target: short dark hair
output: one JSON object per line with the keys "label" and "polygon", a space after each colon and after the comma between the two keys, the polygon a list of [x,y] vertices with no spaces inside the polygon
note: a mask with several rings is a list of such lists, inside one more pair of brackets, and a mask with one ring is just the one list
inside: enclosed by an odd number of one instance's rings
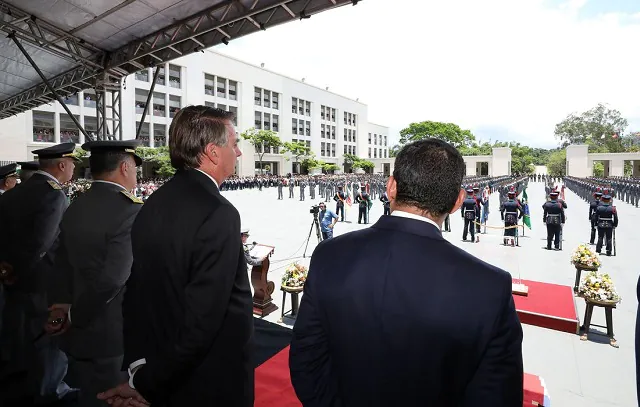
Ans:
{"label": "short dark hair", "polygon": [[212,143],[219,146],[225,146],[228,141],[228,133],[225,122],[233,120],[234,114],[225,110],[199,105],[186,107],[177,112],[170,126],[169,133],[169,152],[172,166],[178,170],[199,167],[201,155],[208,144]]}
{"label": "short dark hair", "polygon": [[462,181],[465,171],[465,165],[461,154],[451,145],[439,139],[430,138],[424,140],[416,141],[406,145],[400,150],[395,160],[393,176],[397,184],[397,192],[396,201],[401,204],[415,207],[435,217],[439,217],[449,213],[454,206],[459,194]]}
{"label": "short dark hair", "polygon": [[132,157],[131,154],[119,151],[106,151],[98,153],[92,153],[89,160],[92,176],[101,176],[115,171],[123,161],[126,161],[128,157]]}

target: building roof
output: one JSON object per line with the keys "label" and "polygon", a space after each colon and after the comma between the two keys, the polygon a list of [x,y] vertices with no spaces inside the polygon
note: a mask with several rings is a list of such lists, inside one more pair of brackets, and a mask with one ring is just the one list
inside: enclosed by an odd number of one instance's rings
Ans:
{"label": "building roof", "polygon": [[[63,97],[97,86],[118,87],[121,78],[146,67],[155,66],[185,55],[290,21],[307,18],[314,14],[358,1],[350,0],[62,0],[46,2],[39,0],[0,0],[0,30],[8,36],[0,36],[0,119],[25,111],[56,99],[29,60],[30,57],[59,95]],[[28,57],[19,48],[24,49]]]}

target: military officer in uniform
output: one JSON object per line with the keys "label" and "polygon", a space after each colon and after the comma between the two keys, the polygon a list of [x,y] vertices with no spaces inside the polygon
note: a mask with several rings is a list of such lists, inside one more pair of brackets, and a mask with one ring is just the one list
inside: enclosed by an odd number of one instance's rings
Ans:
{"label": "military officer in uniform", "polygon": [[561,202],[558,201],[558,192],[554,190],[549,195],[550,200],[543,204],[543,221],[546,225],[547,229],[547,244],[546,249],[551,251],[551,243],[553,239],[555,250],[560,250],[561,229],[563,224],[565,223],[565,217],[564,208]]}
{"label": "military officer in uniform", "polygon": [[91,153],[89,160],[93,181],[90,188],[70,205],[63,217],[60,226],[60,243],[55,254],[55,263],[50,298],[50,320],[63,321],[57,324],[48,323],[46,327],[47,332],[56,335],[60,334],[60,347],[68,356],[68,371],[65,380],[71,387],[80,389],[79,404],[84,407],[107,406],[105,402],[97,399],[97,394],[114,386],[127,379],[127,374],[121,370],[123,362],[122,302],[125,284],[129,276],[133,261],[130,232],[137,213],[141,209],[143,201],[131,194],[137,183],[137,166],[142,165],[142,159],[134,153],[139,142],[135,140],[122,141],[93,141],[85,143],[81,148]]}
{"label": "military officer in uniform", "polygon": [[294,198],[294,190],[295,182],[294,178],[289,178],[289,198]]}
{"label": "military officer in uniform", "polygon": [[518,220],[522,218],[524,214],[522,207],[518,201],[516,200],[515,191],[509,191],[507,195],[507,200],[503,202],[500,206],[501,217],[504,222],[505,229],[504,232],[504,241],[505,245],[509,244],[514,238],[516,236]]}
{"label": "military officer in uniform", "polygon": [[278,200],[282,200],[283,198],[283,193],[284,179],[282,178],[278,178],[277,185],[278,196]]}
{"label": "military officer in uniform", "polygon": [[477,209],[476,201],[472,187],[466,190],[467,196],[463,203],[461,209],[461,215],[464,220],[463,241],[466,241],[468,232],[470,232],[471,236],[471,241],[475,243],[475,229],[474,222],[476,218],[476,207]]}
{"label": "military officer in uniform", "polygon": [[253,256],[251,256],[250,252],[252,248],[257,244],[255,242],[249,245],[247,241],[249,237],[249,229],[244,227],[241,231],[241,238],[243,246],[244,253],[245,259],[248,265],[254,267],[252,266],[257,266],[261,265],[263,260]]}
{"label": "military officer in uniform", "polygon": [[589,212],[589,220],[591,224],[591,228],[590,243],[591,245],[595,244],[595,240],[596,234],[597,223],[595,220],[595,213],[597,208],[601,203],[602,192],[597,191],[593,194],[594,200],[590,203]]}
{"label": "military officer in uniform", "polygon": [[[0,337],[0,406],[26,406],[48,399],[63,399],[71,390],[62,382],[66,361],[64,355],[48,335],[43,335],[48,313],[47,286],[53,264],[53,248],[58,236],[60,222],[69,202],[62,189],[62,184],[71,180],[75,168],[74,143],[65,143],[33,151],[39,158],[40,169],[28,180],[2,197],[0,205],[0,280],[4,285],[5,303],[2,316],[3,328]],[[43,369],[48,369],[49,373],[61,373],[53,376],[43,374]],[[49,371],[53,366],[57,367],[57,371]]]}
{"label": "military officer in uniform", "polygon": [[0,195],[1,195],[15,187],[17,183],[17,164],[11,164],[0,167]]}
{"label": "military officer in uniform", "polygon": [[474,198],[476,201],[476,220],[475,218],[476,224],[475,222],[476,233],[480,234],[481,230],[481,215],[482,201],[479,186],[474,186],[473,189]]}
{"label": "military officer in uniform", "polygon": [[315,191],[316,183],[314,179],[312,177],[309,181],[309,185],[310,199],[315,200]]}
{"label": "military officer in uniform", "polygon": [[300,201],[304,201],[305,199],[305,189],[307,184],[306,183],[304,180],[300,180],[299,184],[300,192]]}
{"label": "military officer in uniform", "polygon": [[598,238],[595,252],[600,253],[603,245],[603,239],[606,239],[606,252],[607,256],[610,256],[612,251],[612,241],[613,231],[618,225],[618,217],[616,207],[611,204],[611,195],[607,194],[602,196],[601,201],[601,205],[596,208],[595,215],[595,219],[598,231]]}
{"label": "military officer in uniform", "polygon": [[40,167],[38,161],[30,161],[28,162],[16,162],[20,166],[19,175],[20,181],[23,182],[27,181],[35,172],[39,170]]}
{"label": "military officer in uniform", "polygon": [[369,195],[366,191],[366,186],[362,185],[360,193],[356,197],[356,201],[359,205],[358,224],[362,224],[360,223],[364,220],[364,224],[368,224],[368,216],[369,208],[371,204],[371,199]]}
{"label": "military officer in uniform", "polygon": [[338,191],[333,198],[336,203],[336,215],[340,215],[341,219],[339,220],[344,223],[344,204],[346,199],[346,195],[343,190],[343,186],[338,186]]}
{"label": "military officer in uniform", "polygon": [[390,201],[386,191],[380,196],[380,200],[383,204],[384,215],[390,215]]}

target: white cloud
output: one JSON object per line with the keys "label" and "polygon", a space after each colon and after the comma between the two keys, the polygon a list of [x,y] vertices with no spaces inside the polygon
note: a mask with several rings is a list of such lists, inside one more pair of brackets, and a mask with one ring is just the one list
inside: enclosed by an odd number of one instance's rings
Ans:
{"label": "white cloud", "polygon": [[[254,63],[264,62],[268,68],[314,84],[363,101],[369,105],[369,121],[387,125],[396,133],[410,122],[425,120],[452,121],[466,128],[502,128],[513,138],[531,145],[554,146],[553,132],[555,124],[571,112],[587,110],[602,101],[619,110],[628,117],[640,117],[637,41],[640,36],[640,24],[622,24],[620,18],[606,15],[591,19],[579,19],[576,11],[585,4],[584,0],[571,0],[567,7],[548,8],[545,0],[516,1],[508,0],[463,0],[451,1],[429,0],[365,0],[355,6],[347,6],[231,42],[229,46],[217,47],[220,51]],[[482,139],[497,138],[482,133]]]}

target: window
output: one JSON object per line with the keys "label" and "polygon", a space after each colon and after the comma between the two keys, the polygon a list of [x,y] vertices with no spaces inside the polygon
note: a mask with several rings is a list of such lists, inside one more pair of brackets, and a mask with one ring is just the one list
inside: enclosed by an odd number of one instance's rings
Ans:
{"label": "window", "polygon": [[311,105],[309,101],[306,101],[306,107],[305,112],[307,116],[311,116]]}
{"label": "window", "polygon": [[78,106],[79,103],[78,94],[74,94],[63,98],[64,103],[67,105],[73,105]]}
{"label": "window", "polygon": [[325,156],[325,142],[321,142],[321,156]]}
{"label": "window", "polygon": [[325,106],[323,105],[321,105],[321,119],[324,120],[325,120]]}
{"label": "window", "polygon": [[384,150],[384,158],[387,158],[387,150]]}
{"label": "window", "polygon": [[357,116],[356,114],[352,114],[352,124],[354,127],[358,125],[357,124],[356,122],[357,122],[356,118]]}
{"label": "window", "polygon": [[47,142],[51,143],[55,142],[55,116],[53,112],[47,112],[33,110],[33,142]]}
{"label": "window", "polygon": [[156,85],[165,85],[165,72],[164,67],[159,67],[161,68],[156,67],[153,72],[154,72],[155,75],[155,69],[160,69],[160,72],[158,76],[156,81]]}
{"label": "window", "polygon": [[379,152],[378,157],[381,158],[382,158],[382,149],[379,149]]}
{"label": "window", "polygon": [[207,95],[211,95],[211,96],[215,95],[214,88],[215,90],[215,79],[213,75],[205,74],[205,94]]}
{"label": "window", "polygon": [[336,120],[336,109],[332,108],[331,111],[331,121],[335,122]]}
{"label": "window", "polygon": [[269,108],[270,108],[270,106],[271,92],[267,90],[264,90],[264,94],[263,99],[264,103],[264,107]]}
{"label": "window", "polygon": [[[60,113],[60,142],[64,143],[68,142],[79,143],[79,129],[71,118],[65,113]],[[79,121],[79,116],[74,115],[75,119]]]}
{"label": "window", "polygon": [[368,150],[368,158],[371,158],[371,153],[372,155],[371,151],[371,147],[369,147]]}
{"label": "window", "polygon": [[352,139],[354,143],[355,143],[357,139],[356,138],[356,130],[353,130],[352,137],[353,135]]}
{"label": "window", "polygon": [[279,94],[276,92],[272,92],[272,108],[277,110],[279,107],[278,103],[279,101]]}
{"label": "window", "polygon": [[228,105],[221,104],[217,104],[217,108],[223,110],[228,111],[227,106]]}
{"label": "window", "polygon": [[331,136],[332,136],[331,138],[335,140],[336,138],[336,126],[332,126],[331,129]]}
{"label": "window", "polygon": [[371,144],[372,136],[372,135],[370,132],[368,135],[368,143]]}
{"label": "window", "polygon": [[334,157],[336,156],[336,144],[331,144],[331,156]]}
{"label": "window", "polygon": [[350,129],[348,129],[348,142],[352,142],[352,130]]}
{"label": "window", "polygon": [[378,151],[375,147],[373,150],[374,154],[374,158],[377,158],[377,151]]}
{"label": "window", "polygon": [[306,145],[310,150],[311,146],[311,142],[310,141],[306,141]]}
{"label": "window", "polygon": [[86,132],[94,137],[96,136],[98,131],[97,124],[97,118],[95,117],[85,116],[84,119],[84,128]]}
{"label": "window", "polygon": [[256,129],[262,129],[262,112],[258,111],[255,111],[255,114],[254,125]]}
{"label": "window", "polygon": [[299,120],[298,123],[298,134],[303,135],[305,134],[304,127],[304,122],[303,120]]}
{"label": "window", "polygon": [[148,69],[144,69],[135,73],[135,79],[140,81],[149,82],[149,76]]}
{"label": "window", "polygon": [[237,122],[238,116],[237,118],[238,112],[238,108],[233,106],[229,106],[229,111],[233,113],[234,114],[233,121],[233,125],[236,126],[237,126]]}
{"label": "window", "polygon": [[92,108],[96,108],[96,105],[97,97],[94,91],[92,90],[86,90],[83,92],[84,96],[84,106],[87,107]]}
{"label": "window", "polygon": [[347,130],[346,128],[342,130],[344,130],[344,141],[346,142],[348,140],[347,137]]}
{"label": "window", "polygon": [[[141,145],[144,146],[149,147],[150,143],[149,127],[149,123],[144,122],[146,123],[142,123],[142,126],[139,139],[141,140]],[[140,122],[136,122],[136,132],[140,125]]]}
{"label": "window", "polygon": [[177,112],[181,107],[181,97],[179,96],[170,95],[169,98],[169,117],[173,118]]}
{"label": "window", "polygon": [[298,134],[297,129],[297,119],[293,118],[295,119],[292,119],[292,134]]}
{"label": "window", "polygon": [[213,108],[216,108],[216,104],[214,103],[205,101],[205,106]]}
{"label": "window", "polygon": [[254,104],[258,106],[261,106],[262,102],[262,89],[260,88],[255,87],[254,90]]}
{"label": "window", "polygon": [[306,136],[311,136],[311,123],[310,121],[306,121],[305,132]]}
{"label": "window", "polygon": [[321,138],[325,138],[325,125],[323,124],[321,124]]}
{"label": "window", "polygon": [[295,114],[297,113],[297,98],[292,98],[292,113]]}
{"label": "window", "polygon": [[346,126],[347,122],[347,112],[344,112],[344,123]]}
{"label": "window", "polygon": [[273,116],[272,114],[272,130],[278,132],[279,130],[279,116],[274,114]]}
{"label": "window", "polygon": [[136,114],[143,114],[144,111],[146,106],[146,102],[148,95],[148,91],[141,89],[136,89],[135,92],[135,102]]}
{"label": "window", "polygon": [[154,146],[156,147],[165,146],[167,145],[166,140],[166,126],[162,124],[158,124],[154,123],[153,129],[154,135]]}
{"label": "window", "polygon": [[237,82],[235,81],[229,80],[228,94],[228,98],[231,100],[237,100]]}
{"label": "window", "polygon": [[268,113],[264,113],[264,119],[263,121],[265,130],[271,130],[271,115]]}
{"label": "window", "polygon": [[171,87],[177,88],[181,88],[181,67],[176,65],[171,65],[170,63],[169,68],[169,83]]}
{"label": "window", "polygon": [[[347,154],[347,150],[348,152],[347,147],[349,146],[345,145],[344,146],[344,154]],[[349,150],[350,152],[350,149]]]}
{"label": "window", "polygon": [[304,115],[304,102],[303,100],[299,100],[298,107],[298,114],[300,115]]}
{"label": "window", "polygon": [[384,145],[386,148],[387,144],[387,136],[384,136]]}
{"label": "window", "polygon": [[374,145],[377,145],[377,136],[378,135],[374,134]]}
{"label": "window", "polygon": [[165,104],[165,94],[154,92],[153,95],[153,114],[154,116],[165,117],[166,113]]}
{"label": "window", "polygon": [[217,97],[224,98],[226,98],[226,80],[225,78],[217,77]]}

